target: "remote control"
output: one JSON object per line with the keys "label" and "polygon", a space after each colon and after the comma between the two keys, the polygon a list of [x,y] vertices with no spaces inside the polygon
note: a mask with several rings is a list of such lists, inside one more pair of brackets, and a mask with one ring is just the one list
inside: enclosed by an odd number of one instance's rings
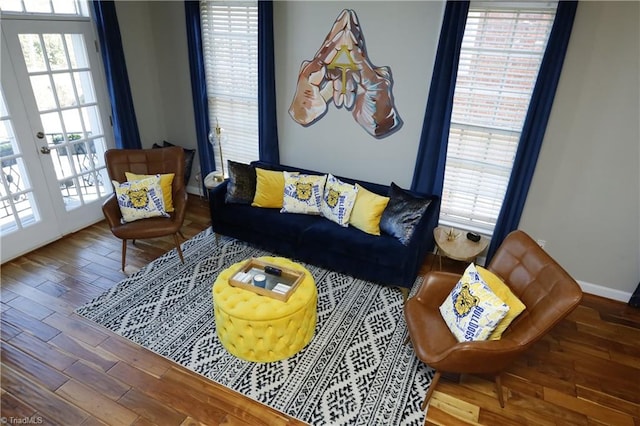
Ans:
{"label": "remote control", "polygon": [[264,270],[265,272],[265,273],[277,276],[281,276],[282,272],[282,270],[278,268],[270,266],[265,266]]}

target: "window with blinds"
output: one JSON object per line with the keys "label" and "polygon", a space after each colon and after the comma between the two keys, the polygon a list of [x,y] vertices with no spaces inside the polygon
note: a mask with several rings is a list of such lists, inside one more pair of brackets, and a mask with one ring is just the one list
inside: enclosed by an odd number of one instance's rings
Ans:
{"label": "window with blinds", "polygon": [[[257,1],[244,2],[238,1],[200,1],[202,33],[210,127],[212,131],[217,125],[222,128],[222,148],[224,160],[231,160],[246,163],[258,159],[258,73],[257,68],[258,52],[257,27],[258,23]],[[220,160],[216,150],[216,169],[221,170]]]}
{"label": "window with blinds", "polygon": [[510,177],[513,162],[533,89],[555,15],[557,3],[524,3],[472,2],[469,11],[461,50],[449,136],[440,222],[445,225],[492,234],[499,214]]}

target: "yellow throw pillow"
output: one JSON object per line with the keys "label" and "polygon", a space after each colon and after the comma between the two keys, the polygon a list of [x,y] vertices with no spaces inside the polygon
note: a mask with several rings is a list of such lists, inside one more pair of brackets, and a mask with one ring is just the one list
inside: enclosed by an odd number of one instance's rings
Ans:
{"label": "yellow throw pillow", "polygon": [[382,214],[390,199],[389,197],[381,196],[370,191],[358,184],[355,185],[358,189],[354,206],[350,216],[349,223],[356,228],[373,235],[380,235],[380,221]]}
{"label": "yellow throw pillow", "polygon": [[[175,174],[171,173],[169,174],[160,174],[160,185],[163,193],[163,197],[165,209],[166,212],[174,212],[174,207],[172,201],[172,184]],[[156,176],[154,175],[142,175],[136,174],[129,172],[125,172],[126,179],[130,182],[132,181],[144,179]]]}
{"label": "yellow throw pillow", "polygon": [[508,313],[498,324],[489,337],[488,340],[499,340],[506,329],[516,317],[525,310],[526,306],[517,298],[506,284],[496,275],[490,271],[480,266],[476,266],[478,272],[483,280],[499,298],[505,302],[510,308]]}
{"label": "yellow throw pillow", "polygon": [[256,190],[253,201],[251,205],[255,207],[270,208],[283,208],[285,179],[283,171],[274,171],[256,168]]}

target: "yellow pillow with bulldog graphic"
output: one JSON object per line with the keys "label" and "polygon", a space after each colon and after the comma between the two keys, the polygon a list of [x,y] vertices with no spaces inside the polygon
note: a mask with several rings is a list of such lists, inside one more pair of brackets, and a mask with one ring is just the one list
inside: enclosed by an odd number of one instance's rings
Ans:
{"label": "yellow pillow with bulldog graphic", "polygon": [[122,222],[131,222],[145,218],[156,217],[169,217],[165,210],[159,175],[148,178],[120,183],[116,181],[112,181],[115,191],[117,199],[122,215]]}
{"label": "yellow pillow with bulldog graphic", "polygon": [[284,185],[283,206],[280,213],[294,213],[320,215],[320,208],[326,179],[326,175],[312,175],[291,173],[284,171]]}
{"label": "yellow pillow with bulldog graphic", "polygon": [[492,332],[509,311],[509,306],[497,296],[483,280],[472,262],[467,268],[459,281],[440,307],[441,314],[447,325],[459,342],[466,341],[487,340]]}

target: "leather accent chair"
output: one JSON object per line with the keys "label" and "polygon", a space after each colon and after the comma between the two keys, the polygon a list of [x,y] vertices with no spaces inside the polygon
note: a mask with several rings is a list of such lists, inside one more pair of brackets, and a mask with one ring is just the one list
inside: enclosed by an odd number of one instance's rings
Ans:
{"label": "leather accent chair", "polygon": [[422,285],[414,296],[406,302],[404,310],[409,336],[417,356],[423,362],[436,370],[431,384],[422,404],[424,410],[440,378],[442,373],[467,374],[489,374],[495,376],[497,394],[501,407],[504,407],[500,373],[520,355],[540,339],[573,310],[582,301],[582,291],[575,280],[530,237],[523,231],[514,231],[506,237],[487,268],[502,279],[525,305],[525,309],[504,332],[500,340],[459,342],[450,331],[438,309],[461,277],[456,274],[432,271],[426,274]]}
{"label": "leather accent chair", "polygon": [[122,217],[115,192],[103,203],[102,210],[113,234],[122,241],[122,271],[125,267],[127,240],[145,239],[173,235],[175,243],[180,259],[184,264],[184,260],[180,245],[178,234],[184,238],[180,231],[185,217],[187,198],[185,183],[182,178],[184,174],[184,153],[182,147],[170,147],[157,149],[110,149],[105,152],[105,162],[110,179],[121,183],[126,181],[125,171],[137,174],[158,174],[175,173],[172,185],[172,196],[174,209],[169,218],[161,217],[148,218],[126,223],[121,222]]}

